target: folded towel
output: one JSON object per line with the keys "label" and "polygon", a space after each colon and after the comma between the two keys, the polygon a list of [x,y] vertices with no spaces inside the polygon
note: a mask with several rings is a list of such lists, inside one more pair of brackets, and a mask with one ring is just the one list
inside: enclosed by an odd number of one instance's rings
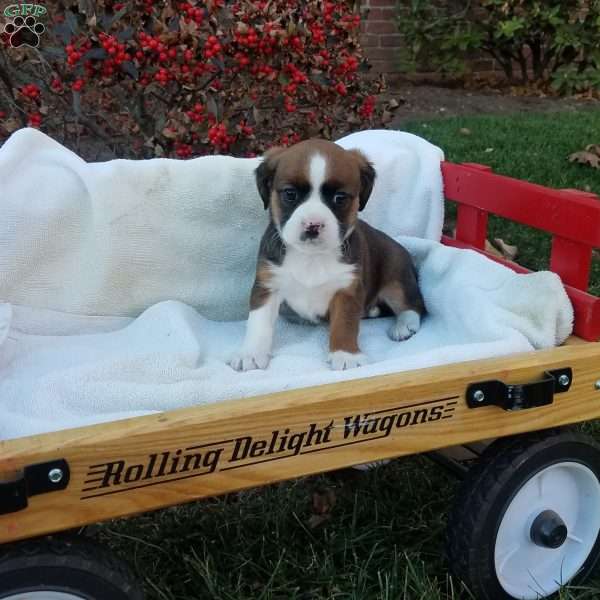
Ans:
{"label": "folded towel", "polygon": [[418,137],[396,132],[361,132],[338,141],[342,146],[359,148],[374,162],[379,178],[363,217],[401,242],[413,255],[428,312],[419,332],[407,342],[392,342],[386,334],[390,319],[363,320],[359,343],[371,362],[360,368],[335,373],[326,365],[327,327],[278,322],[272,363],[266,371],[234,372],[225,362],[243,340],[249,290],[253,278],[258,242],[267,219],[253,184],[253,171],[259,160],[210,157],[184,161],[162,159],[88,164],[46,136],[34,130],[20,130],[0,150],[0,303],[0,440],[216,401],[548,347],[562,342],[571,332],[573,312],[558,276],[547,272],[520,276],[474,252],[444,247],[438,242],[442,228],[441,151]]}

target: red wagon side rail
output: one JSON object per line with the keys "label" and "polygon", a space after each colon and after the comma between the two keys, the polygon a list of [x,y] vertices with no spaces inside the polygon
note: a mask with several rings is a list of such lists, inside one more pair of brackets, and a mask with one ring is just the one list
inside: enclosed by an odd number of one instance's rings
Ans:
{"label": "red wagon side rail", "polygon": [[600,339],[600,299],[588,293],[593,248],[600,248],[600,196],[576,190],[558,190],[495,174],[487,166],[471,163],[458,164],[443,162],[442,167],[445,197],[457,203],[457,218],[455,239],[444,235],[443,243],[449,246],[472,249],[518,272],[527,273],[527,269],[515,263],[495,256],[485,251],[485,242],[487,237],[488,217],[490,213],[549,233],[553,236],[550,260],[550,269],[561,277],[574,308],[575,317],[574,334],[586,340],[593,341]]}

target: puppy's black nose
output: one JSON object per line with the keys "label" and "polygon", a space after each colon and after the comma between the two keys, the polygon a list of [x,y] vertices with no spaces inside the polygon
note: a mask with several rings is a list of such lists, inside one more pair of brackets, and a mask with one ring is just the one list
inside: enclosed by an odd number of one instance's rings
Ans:
{"label": "puppy's black nose", "polygon": [[321,225],[319,224],[311,224],[305,228],[305,235],[306,239],[316,239],[319,235],[321,229]]}

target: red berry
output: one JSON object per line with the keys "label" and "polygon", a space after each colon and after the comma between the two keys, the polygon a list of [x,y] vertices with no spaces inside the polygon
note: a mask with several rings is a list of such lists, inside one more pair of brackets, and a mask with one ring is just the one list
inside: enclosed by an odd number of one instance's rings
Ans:
{"label": "red berry", "polygon": [[344,97],[347,93],[347,89],[344,83],[342,82],[338,82],[335,87],[334,89],[341,95],[344,95]]}
{"label": "red berry", "polygon": [[41,125],[42,119],[42,115],[39,113],[30,113],[28,116],[28,125],[32,127],[38,127]]}

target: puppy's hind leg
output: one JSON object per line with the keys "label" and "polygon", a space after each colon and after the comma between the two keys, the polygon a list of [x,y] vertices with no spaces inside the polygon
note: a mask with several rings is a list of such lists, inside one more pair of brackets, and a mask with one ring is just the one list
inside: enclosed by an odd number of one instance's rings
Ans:
{"label": "puppy's hind leg", "polygon": [[414,286],[412,281],[407,285],[403,285],[399,282],[390,282],[380,290],[379,296],[393,312],[396,318],[394,324],[388,329],[388,336],[395,341],[401,341],[406,340],[413,336],[420,328],[421,322],[421,317],[424,312],[424,304],[415,279]]}

